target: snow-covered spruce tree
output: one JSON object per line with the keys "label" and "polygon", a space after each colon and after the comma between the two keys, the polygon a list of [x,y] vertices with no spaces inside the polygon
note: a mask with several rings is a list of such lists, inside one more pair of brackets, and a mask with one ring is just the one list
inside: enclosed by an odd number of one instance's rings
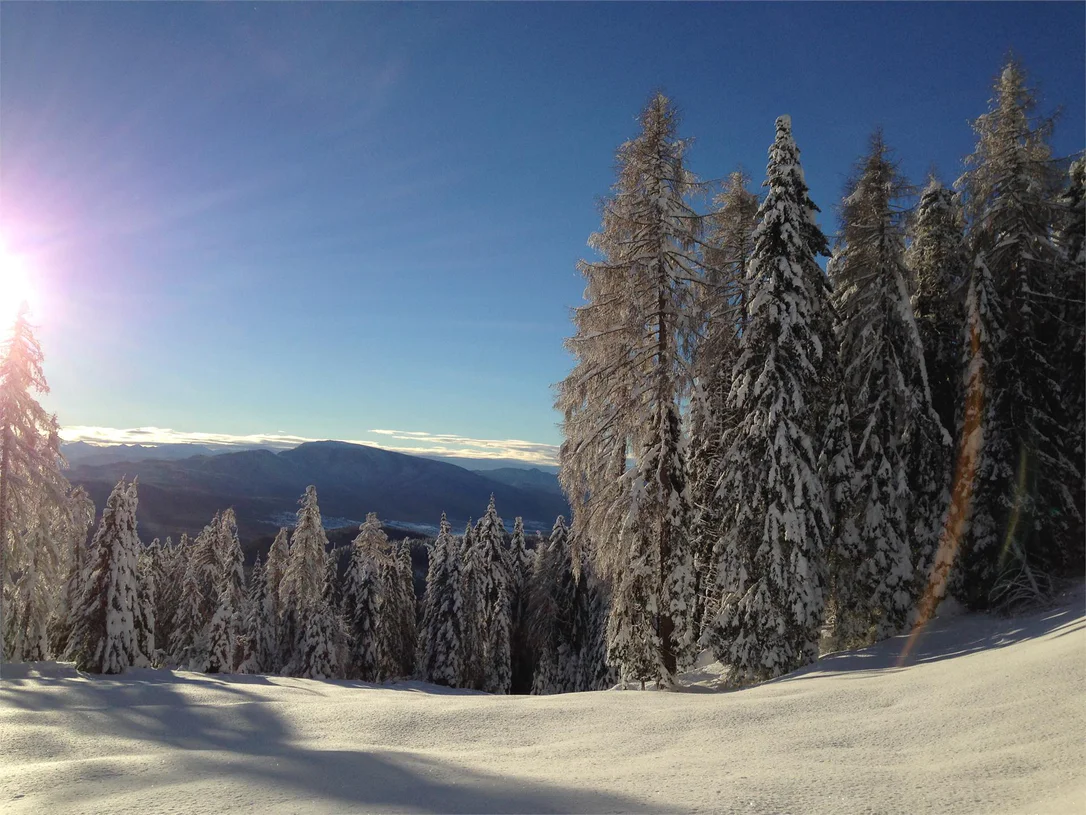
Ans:
{"label": "snow-covered spruce tree", "polygon": [[[63,578],[63,572],[51,573],[50,568],[59,569],[61,564],[51,535],[40,527],[42,519],[54,518],[63,508],[69,485],[60,472],[61,461],[56,419],[46,413],[35,396],[49,392],[42,368],[43,354],[28,319],[25,304],[20,310],[10,334],[0,347],[0,639],[0,655],[12,659],[21,659],[9,639],[15,630],[4,618],[17,604],[15,583],[29,574],[33,576],[34,588],[25,579],[19,594],[24,598],[41,595],[41,589],[55,590]],[[45,630],[49,619],[38,619],[52,610],[36,606],[30,619],[25,607],[14,609],[34,631]],[[50,552],[34,552],[34,547],[47,542]],[[24,642],[38,639],[35,635]]]}
{"label": "snow-covered spruce tree", "polygon": [[277,645],[273,636],[273,628],[268,617],[268,606],[266,602],[267,587],[264,568],[258,553],[248,579],[248,590],[245,608],[245,624],[243,638],[243,658],[238,668],[238,673],[251,674],[260,674],[268,671]]}
{"label": "snow-covered spruce tree", "polygon": [[[163,624],[159,618],[159,609],[160,599],[159,594],[160,578],[167,556],[160,538],[154,537],[150,543],[143,546],[140,551],[137,565],[140,572],[141,585],[144,578],[143,573],[146,569],[150,589],[148,596],[152,598],[151,616],[154,621],[154,626],[152,632],[157,648],[164,649],[167,640],[160,637],[160,630]],[[153,651],[148,654],[154,664],[156,660]]]}
{"label": "snow-covered spruce tree", "polygon": [[193,543],[183,544],[186,538],[182,538],[183,545],[179,556],[184,568],[179,599],[174,615],[169,646],[169,658],[171,663],[183,669],[201,672],[208,668],[208,639],[207,622],[203,616],[204,601],[198,566],[192,555]]}
{"label": "snow-covered spruce tree", "polygon": [[[754,252],[748,268],[746,321],[727,405],[739,417],[726,442],[727,451],[720,490],[722,533],[714,552],[722,606],[708,633],[716,655],[731,668],[730,680],[736,684],[765,680],[785,673],[816,659],[824,608],[824,575],[829,529],[827,490],[817,466],[818,450],[835,390],[836,350],[829,285],[815,258],[827,245],[813,218],[817,209],[809,197],[788,115],[776,120],[776,138],[769,152],[767,194],[760,207]],[[613,604],[623,603],[620,581],[615,582]]]}
{"label": "snow-covered spruce tree", "polygon": [[218,515],[218,525],[213,539],[214,559],[217,569],[215,585],[215,608],[210,625],[209,636],[209,672],[235,673],[242,660],[242,635],[244,631],[246,598],[244,576],[244,558],[238,537],[235,512],[231,507]]}
{"label": "snow-covered spruce tree", "polygon": [[944,428],[954,436],[962,407],[962,327],[965,317],[964,295],[970,271],[969,255],[964,236],[964,217],[955,195],[932,175],[921,194],[912,229],[912,239],[905,256],[912,280],[912,306],[924,351],[932,404]]}
{"label": "snow-covered spruce tree", "polygon": [[29,514],[29,523],[15,535],[25,544],[24,558],[8,597],[10,609],[5,622],[7,629],[4,639],[8,648],[7,658],[16,661],[42,661],[50,654],[48,628],[57,599],[58,578],[61,573],[63,535],[61,518],[57,508],[50,503],[37,502]]}
{"label": "snow-covered spruce tree", "polygon": [[846,393],[840,388],[831,405],[823,435],[818,470],[827,494],[827,510],[830,527],[823,573],[825,584],[829,641],[824,644],[831,651],[859,646],[871,640],[871,616],[863,611],[871,606],[864,587],[857,579],[858,567],[868,550],[857,529],[858,515],[855,495],[862,487],[856,481],[851,420]]}
{"label": "snow-covered spruce tree", "polygon": [[64,536],[67,550],[67,575],[60,595],[55,624],[52,633],[52,650],[56,658],[67,661],[72,658],[72,634],[75,628],[76,616],[82,596],[82,581],[89,558],[89,531],[95,519],[95,507],[83,487],[76,487],[70,494],[66,503]]}
{"label": "snow-covered spruce tree", "polygon": [[859,558],[843,565],[853,568],[850,602],[835,604],[839,623],[854,615],[851,630],[860,634],[869,623],[874,640],[891,636],[903,630],[932,562],[946,502],[951,443],[931,405],[923,348],[912,310],[908,288],[909,273],[904,260],[905,210],[899,203],[909,189],[879,131],[875,131],[868,154],[862,161],[841,205],[841,232],[829,268],[840,325],[840,353],[844,393],[852,423],[855,473],[854,492],[857,531],[861,542]]}
{"label": "snow-covered spruce tree", "polygon": [[350,639],[348,667],[348,676],[366,681],[376,681],[380,672],[380,645],[378,641],[378,629],[381,624],[381,565],[390,558],[388,539],[376,514],[369,513],[352,544],[351,558],[345,578],[343,593],[343,611]]}
{"label": "snow-covered spruce tree", "polygon": [[239,643],[242,632],[238,624],[243,611],[234,605],[234,595],[224,577],[218,585],[216,609],[208,628],[208,657],[206,671],[210,673],[234,673],[239,662],[237,658]]}
{"label": "snow-covered spruce tree", "polygon": [[614,686],[620,676],[607,659],[607,643],[606,636],[609,607],[609,589],[606,583],[597,576],[589,561],[582,565],[580,580],[586,585],[589,596],[589,625],[587,631],[587,639],[583,644],[580,656],[580,683],[577,689],[583,691],[604,690]]}
{"label": "snow-covered spruce tree", "polygon": [[510,643],[511,677],[510,693],[525,694],[531,691],[533,669],[533,650],[531,646],[529,619],[531,579],[534,560],[533,553],[526,545],[522,518],[518,516],[515,520],[508,555],[508,567],[510,578],[510,622],[511,626]]}
{"label": "snow-covered spruce tree", "polygon": [[264,603],[266,616],[271,627],[271,637],[275,645],[269,656],[269,662],[263,669],[268,673],[278,673],[285,663],[288,638],[284,629],[280,590],[283,576],[289,557],[289,546],[290,532],[288,528],[281,526],[270,549],[264,571],[266,587]]}
{"label": "snow-covered spruce tree", "polygon": [[[558,517],[548,542],[540,543],[531,582],[530,620],[531,642],[536,652],[536,670],[533,677],[532,694],[548,694],[601,689],[612,686],[619,677],[607,662],[607,588],[597,577],[585,547],[571,547],[564,518]],[[572,552],[573,548],[580,549],[582,560],[579,571],[573,567]]]}
{"label": "snow-covered spruce tree", "polygon": [[427,555],[427,571],[424,592],[420,604],[420,616],[418,628],[416,663],[419,675],[424,679],[428,679],[428,668],[431,651],[431,635],[438,606],[437,596],[443,589],[446,551],[445,536],[452,530],[443,511],[440,523],[438,536],[426,545]]}
{"label": "snow-covered spruce tree", "polygon": [[[533,575],[531,609],[531,620],[532,640],[535,652],[535,662],[531,692],[535,695],[546,695],[560,692],[562,674],[558,662],[558,637],[554,601],[552,594],[557,565],[549,541],[538,552]],[[566,534],[563,518],[562,535]]]}
{"label": "snow-covered spruce tree", "polygon": [[414,571],[412,562],[410,541],[406,538],[395,549],[398,580],[401,597],[399,624],[400,664],[400,675],[405,677],[412,676],[415,671],[415,658],[417,643],[418,601],[415,592]]}
{"label": "snow-covered spruce tree", "polygon": [[310,485],[299,501],[296,525],[291,538],[288,561],[280,582],[280,600],[286,632],[293,634],[291,641],[286,643],[284,672],[290,675],[301,675],[308,652],[304,652],[307,634],[305,625],[323,614],[324,610],[311,607],[326,605],[327,575],[327,538],[323,526],[315,487]]}
{"label": "snow-covered spruce tree", "polygon": [[109,497],[92,544],[86,573],[83,580],[84,588],[78,611],[73,650],[77,669],[93,673],[121,673],[128,667],[142,663],[147,658],[140,652],[136,628],[139,609],[137,560],[140,544],[137,531],[136,512],[138,500],[135,480],[127,484],[122,480],[116,486]]}
{"label": "snow-covered spruce tree", "polygon": [[537,555],[532,579],[531,616],[532,639],[537,654],[532,693],[538,695],[559,693],[573,690],[566,683],[575,671],[569,666],[574,654],[571,641],[576,589],[571,553],[570,534],[563,516],[556,519],[549,539]]}
{"label": "snow-covered spruce tree", "polygon": [[478,619],[484,614],[479,604],[483,579],[481,566],[477,563],[478,554],[472,522],[469,518],[459,542],[460,602],[462,613],[461,638],[461,675],[457,683],[459,687],[481,690],[484,682],[483,653],[484,643],[480,637]]}
{"label": "snow-covered spruce tree", "polygon": [[[1073,495],[1081,516],[1086,516],[1086,378],[1086,158],[1078,158],[1070,167],[1068,185],[1059,200],[1061,211],[1056,239],[1062,255],[1062,274],[1058,291],[1061,298],[1058,316],[1060,354],[1057,369],[1063,392],[1064,420],[1070,442],[1067,447],[1076,473],[1075,489]],[[1086,552],[1080,544],[1084,538],[1080,516],[1076,533],[1074,525],[1066,539],[1072,546],[1066,557],[1065,569],[1072,574],[1082,574]]]}
{"label": "snow-covered spruce tree", "polygon": [[481,681],[481,689],[491,693],[509,694],[511,680],[509,583],[510,575],[504,546],[505,530],[504,523],[497,513],[493,494],[486,510],[474,532],[471,560],[474,578],[472,582],[474,617],[465,622],[474,629],[471,638],[479,645],[473,654],[478,661],[474,668]]}
{"label": "snow-covered spruce tree", "polygon": [[[1053,239],[1059,211],[1054,199],[1058,181],[1048,144],[1052,121],[1032,119],[1035,100],[1020,66],[1012,60],[1002,70],[989,111],[974,121],[977,143],[957,184],[963,194],[969,225],[968,237],[975,260],[974,279],[982,267],[990,278],[991,298],[987,304],[984,357],[985,423],[972,507],[974,520],[965,540],[957,593],[970,605],[981,606],[999,602],[1002,588],[1015,585],[1020,578],[1043,589],[1044,575],[1063,568],[1067,553],[1082,542],[1070,538],[1078,513],[1072,490],[1077,478],[1061,419],[1063,397],[1052,352],[1058,348],[1061,254]],[[988,283],[974,280],[974,288],[987,287]]]}
{"label": "snow-covered spruce tree", "polygon": [[[684,351],[689,339],[693,282],[701,273],[697,250],[700,219],[684,200],[696,179],[683,166],[687,143],[676,138],[678,111],[663,94],[654,95],[640,116],[641,133],[617,149],[618,179],[603,206],[602,229],[589,240],[602,259],[579,264],[586,281],[586,305],[574,312],[575,335],[566,342],[577,362],[571,374],[559,385],[556,406],[565,417],[560,479],[574,509],[574,541],[593,541],[595,563],[605,576],[615,576],[610,644],[612,656],[627,678],[670,680],[693,653],[693,557],[688,532],[688,495],[685,483],[679,405],[689,381]],[[633,458],[634,467],[626,469],[627,453]]]}
{"label": "snow-covered spruce tree", "polygon": [[167,537],[165,544],[160,544],[156,548],[157,538],[149,548],[152,552],[152,571],[154,594],[155,641],[157,647],[168,662],[169,646],[172,640],[172,627],[180,597],[181,586],[184,576],[184,565],[180,561],[181,556],[180,547],[173,544],[172,538]]}
{"label": "snow-covered spruce tree", "polygon": [[714,210],[708,218],[709,230],[704,251],[706,260],[704,276],[695,288],[695,306],[699,329],[693,355],[694,385],[688,418],[691,438],[688,466],[693,514],[692,529],[696,584],[695,626],[699,632],[708,607],[715,605],[707,595],[716,593],[711,573],[712,550],[719,535],[720,519],[716,511],[720,504],[715,500],[724,454],[722,441],[730,424],[726,406],[733,368],[737,359],[745,305],[744,282],[747,266],[753,250],[753,236],[758,208],[758,197],[748,189],[750,180],[741,170],[730,174],[721,193],[714,200]]}
{"label": "snow-covered spruce tree", "polygon": [[236,515],[232,507],[221,513],[219,533],[216,541],[217,559],[220,570],[220,584],[225,584],[232,594],[235,607],[242,607],[246,594],[244,567],[244,557],[238,535]]}
{"label": "snow-covered spruce tree", "polygon": [[438,536],[431,548],[424,608],[422,647],[420,651],[419,672],[429,682],[449,686],[456,686],[463,674],[463,651],[460,555],[457,541],[443,512]]}
{"label": "snow-covered spruce tree", "polygon": [[205,625],[210,623],[218,605],[217,588],[221,575],[221,566],[218,559],[219,548],[218,541],[222,526],[221,519],[221,512],[216,512],[210,523],[205,526],[190,545],[189,557],[194,567],[195,574],[201,589],[200,595],[203,599],[201,612]]}
{"label": "snow-covered spruce tree", "polygon": [[134,667],[145,667],[158,666],[159,662],[156,652],[155,586],[154,571],[156,557],[160,556],[159,547],[155,538],[156,547],[140,547],[137,557],[137,606],[135,613],[136,638],[140,657],[133,663]]}
{"label": "snow-covered spruce tree", "polygon": [[339,660],[342,639],[345,633],[333,605],[334,585],[334,570],[328,566],[330,559],[327,552],[321,551],[321,557],[325,559],[321,593],[304,605],[301,614],[301,635],[297,652],[293,662],[292,675],[313,679],[331,679],[339,677],[342,669]]}
{"label": "snow-covered spruce tree", "polygon": [[403,655],[402,624],[406,602],[400,579],[396,554],[391,545],[388,545],[378,566],[378,595],[379,601],[376,626],[377,676],[378,681],[404,676],[402,660]]}

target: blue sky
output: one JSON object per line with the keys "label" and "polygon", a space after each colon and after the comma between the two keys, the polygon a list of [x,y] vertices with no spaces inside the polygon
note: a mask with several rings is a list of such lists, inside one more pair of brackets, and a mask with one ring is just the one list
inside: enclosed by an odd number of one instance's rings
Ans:
{"label": "blue sky", "polygon": [[[909,178],[920,183],[932,163],[951,182],[973,142],[969,121],[985,110],[992,80],[1012,48],[1042,93],[1042,110],[1064,109],[1053,143],[1060,155],[1083,149],[1086,4],[1079,3],[705,4],[3,4],[0,8],[0,234],[30,273],[52,392],[47,401],[64,426],[168,428],[188,433],[366,440],[407,447],[432,446],[428,434],[556,444],[560,439],[550,388],[572,364],[562,345],[583,285],[574,267],[598,221],[596,201],[612,184],[614,148],[636,132],[635,117],[652,89],[664,88],[684,110],[683,135],[695,137],[690,167],[704,178],[720,178],[741,163],[760,184],[776,115],[790,113],[813,195],[829,232],[844,180],[874,126],[882,125]],[[414,438],[372,433],[374,429],[414,431]]]}

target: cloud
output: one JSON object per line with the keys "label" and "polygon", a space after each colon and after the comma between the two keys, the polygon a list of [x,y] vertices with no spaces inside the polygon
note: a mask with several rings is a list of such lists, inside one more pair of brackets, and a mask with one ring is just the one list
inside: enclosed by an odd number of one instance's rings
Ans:
{"label": "cloud", "polygon": [[438,445],[433,451],[456,457],[498,458],[511,459],[550,465],[557,464],[558,456],[558,447],[554,445],[514,439],[497,440],[472,438],[453,434],[436,434],[423,431],[408,431],[381,429],[371,429],[369,433],[401,441]]}
{"label": "cloud", "polygon": [[65,441],[71,442],[80,441],[97,445],[128,444],[154,445],[167,444],[194,444],[210,446],[239,447],[257,446],[278,449],[287,449],[314,439],[282,433],[241,435],[182,431],[151,426],[124,429],[90,426],[69,426],[61,429],[60,436]]}
{"label": "cloud", "polygon": [[[375,429],[366,432],[382,439],[339,439],[346,442],[417,455],[432,455],[455,458],[499,459],[514,460],[532,464],[557,465],[558,446],[522,440],[477,439],[454,434],[440,434],[418,431]],[[90,426],[68,426],[59,432],[65,442],[80,441],[95,445],[126,444],[156,445],[165,444],[194,444],[212,447],[261,447],[275,449],[288,449],[307,442],[322,440],[280,432],[243,435],[182,431],[151,426],[124,429]],[[403,444],[386,443],[385,439]]]}

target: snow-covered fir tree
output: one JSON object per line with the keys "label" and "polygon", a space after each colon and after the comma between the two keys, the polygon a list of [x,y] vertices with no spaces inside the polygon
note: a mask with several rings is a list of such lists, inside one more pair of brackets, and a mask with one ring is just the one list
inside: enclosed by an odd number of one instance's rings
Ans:
{"label": "snow-covered fir tree", "polygon": [[829,640],[827,650],[841,650],[866,643],[870,640],[871,622],[870,615],[862,612],[869,609],[870,603],[863,584],[857,580],[858,567],[867,551],[857,528],[858,516],[855,494],[861,485],[857,484],[847,394],[840,388],[831,405],[822,439],[818,470],[827,494],[827,512],[829,527],[823,570],[825,583]]}
{"label": "snow-covered fir tree", "polygon": [[[828,281],[814,258],[827,247],[817,226],[788,115],[776,120],[776,138],[769,152],[766,188],[754,237],[755,248],[748,268],[746,321],[727,405],[739,418],[725,443],[727,450],[720,489],[722,533],[714,552],[722,605],[709,631],[716,655],[731,668],[730,680],[737,684],[775,677],[816,659],[825,601],[823,580],[829,529],[827,490],[818,469],[818,448],[833,399],[836,346]],[[612,604],[623,603],[620,581],[615,582]]]}
{"label": "snow-covered fir tree", "polygon": [[403,581],[398,552],[386,542],[378,567],[378,602],[376,631],[377,675],[379,681],[409,675],[412,660],[406,651],[414,630],[407,630],[404,622],[414,603],[413,587],[407,587]]}
{"label": "snow-covered fir tree", "polygon": [[77,669],[94,673],[120,673],[129,667],[143,662],[146,657],[139,649],[136,626],[136,620],[139,610],[137,560],[140,544],[137,531],[136,512],[138,504],[136,482],[125,483],[122,479],[115,487],[108,500],[92,544],[83,583],[84,588],[77,615],[73,652]]}
{"label": "snow-covered fir tree", "polygon": [[531,645],[529,619],[531,580],[534,560],[533,551],[527,548],[522,518],[518,516],[515,520],[508,555],[508,568],[510,579],[509,593],[510,597],[510,627],[511,693],[518,694],[528,693],[531,689],[534,659]]}
{"label": "snow-covered fir tree", "polygon": [[758,207],[758,197],[748,189],[750,180],[741,170],[729,174],[722,192],[715,198],[704,253],[706,260],[704,275],[696,287],[695,311],[698,329],[693,358],[694,384],[688,418],[691,440],[689,463],[696,586],[695,625],[699,631],[708,605],[711,617],[715,587],[712,577],[712,550],[719,535],[720,521],[715,498],[724,456],[723,441],[730,423],[726,406],[733,368],[737,359],[745,307],[744,284],[746,269],[753,250],[753,236]]}
{"label": "snow-covered fir tree", "polygon": [[280,599],[285,629],[292,634],[291,642],[286,643],[285,672],[291,675],[300,675],[299,671],[308,666],[305,660],[314,653],[305,649],[315,646],[307,640],[306,623],[325,618],[324,608],[313,608],[326,605],[327,577],[327,538],[323,526],[315,487],[310,485],[301,499],[295,528],[291,537],[288,560],[280,584]]}
{"label": "snow-covered fir tree", "polygon": [[208,636],[209,649],[208,671],[234,673],[242,661],[242,635],[244,631],[246,595],[245,591],[244,560],[237,532],[236,516],[232,507],[217,515],[218,525],[214,533],[212,546],[216,570],[214,588],[215,605]]}
{"label": "snow-covered fir tree", "polygon": [[149,667],[158,663],[156,656],[156,623],[155,614],[156,610],[155,583],[155,559],[160,556],[160,546],[156,538],[151,547],[140,547],[137,557],[137,604],[135,615],[136,638],[140,657],[133,663],[134,667]]}
{"label": "snow-covered fir tree", "polygon": [[216,541],[216,558],[220,569],[219,576],[220,586],[225,585],[231,593],[235,608],[243,607],[246,594],[244,567],[244,557],[238,535],[236,515],[232,507],[221,513],[219,532]]}
{"label": "snow-covered fir tree", "polygon": [[344,582],[342,607],[350,639],[348,666],[349,677],[376,682],[381,667],[378,629],[381,623],[381,565],[390,558],[388,539],[376,514],[369,512],[352,544],[351,556]]}
{"label": "snow-covered fir tree", "polygon": [[532,639],[536,652],[536,666],[532,687],[532,694],[552,694],[574,690],[566,683],[575,670],[570,668],[574,655],[571,639],[571,623],[574,611],[576,584],[573,573],[569,530],[563,517],[559,516],[556,520],[549,538],[537,554],[532,578],[531,599],[531,621]]}
{"label": "snow-covered fir tree", "polygon": [[[0,346],[0,639],[0,655],[10,659],[24,659],[24,650],[34,656],[42,642],[40,633],[46,631],[51,605],[39,603],[47,593],[56,591],[64,577],[54,522],[63,511],[69,485],[61,474],[58,430],[55,417],[48,415],[38,402],[37,395],[49,393],[42,367],[43,353],[31,327],[25,304],[20,310],[10,334]],[[22,620],[16,627],[4,617],[12,611]],[[18,646],[10,639],[14,636],[21,638]]]}
{"label": "snow-covered fir tree", "polygon": [[280,592],[283,576],[289,557],[289,546],[290,532],[288,528],[281,526],[270,548],[264,571],[264,577],[266,588],[264,596],[265,614],[271,628],[271,637],[275,645],[268,658],[268,663],[265,667],[265,672],[278,673],[283,667],[287,648],[286,641],[290,639],[284,631],[282,607]]}
{"label": "snow-covered fir tree", "polygon": [[17,537],[25,543],[24,558],[8,597],[10,608],[5,622],[7,629],[4,639],[8,648],[7,658],[16,661],[42,661],[50,654],[48,628],[56,601],[61,565],[63,538],[63,528],[60,514],[52,502],[39,502],[29,514],[29,524],[18,531]]}
{"label": "snow-covered fir tree", "polygon": [[[1079,158],[1071,164],[1067,186],[1060,198],[1059,226],[1055,236],[1062,255],[1061,282],[1057,290],[1060,298],[1057,320],[1060,352],[1057,370],[1063,393],[1063,415],[1069,441],[1067,447],[1076,475],[1073,497],[1081,514],[1086,515],[1086,377],[1086,158]],[[1083,540],[1082,518],[1078,518],[1077,533],[1074,524],[1067,537],[1069,547],[1064,570],[1072,574],[1082,574],[1086,553],[1082,546],[1072,545]]]}
{"label": "snow-covered fir tree", "polygon": [[1019,65],[1012,60],[999,75],[989,111],[976,119],[977,148],[966,160],[967,172],[958,180],[969,222],[968,238],[974,258],[973,293],[989,297],[979,316],[986,322],[982,344],[985,400],[983,438],[972,504],[973,520],[965,541],[957,592],[968,604],[980,606],[999,601],[1000,588],[1023,578],[1034,584],[1049,572],[1063,568],[1068,552],[1082,547],[1072,534],[1079,512],[1072,492],[1078,478],[1061,422],[1063,396],[1054,357],[1058,347],[1062,256],[1052,237],[1059,220],[1055,192],[1059,184],[1049,145],[1051,121],[1034,119],[1035,98]]}
{"label": "snow-covered fir tree", "polygon": [[912,278],[912,306],[924,351],[932,404],[946,430],[954,437],[962,403],[962,328],[965,318],[964,296],[970,271],[969,255],[964,236],[964,218],[957,197],[933,175],[921,194],[911,231],[912,239],[905,256]]}
{"label": "snow-covered fir tree", "polygon": [[195,544],[190,543],[181,547],[179,557],[184,569],[178,603],[174,615],[169,646],[169,659],[172,664],[191,671],[206,671],[208,664],[208,632],[203,610],[205,603],[198,565],[192,554]]}
{"label": "snow-covered fir tree", "polygon": [[434,619],[437,609],[436,597],[439,591],[438,584],[444,580],[444,569],[445,549],[442,531],[449,532],[451,528],[448,523],[446,514],[442,512],[438,536],[426,545],[427,563],[427,570],[423,595],[419,604],[420,613],[417,632],[417,643],[416,664],[419,675],[425,679],[427,675],[427,666],[429,662],[431,633],[434,626]]}
{"label": "snow-covered fir tree", "polygon": [[[171,538],[167,536],[165,544],[155,546],[157,539],[151,544],[153,582],[155,605],[155,643],[165,656],[169,654],[169,645],[172,640],[172,627],[180,597],[181,586],[184,576],[184,565],[181,561],[181,546],[174,545]],[[187,544],[187,535],[183,539]]]}
{"label": "snow-covered fir tree", "polygon": [[56,658],[64,660],[72,659],[72,636],[82,595],[82,582],[89,556],[89,530],[93,525],[96,513],[93,503],[83,487],[76,487],[67,499],[65,535],[68,553],[67,558],[67,575],[60,594],[56,620],[52,636],[52,649]]}
{"label": "snow-covered fir tree", "polygon": [[237,656],[242,632],[238,624],[243,611],[235,606],[234,594],[227,580],[223,576],[218,584],[216,595],[216,608],[208,627],[208,655],[206,671],[210,673],[234,673],[239,663]]}
{"label": "snow-covered fir tree", "polygon": [[478,562],[478,553],[472,522],[469,518],[459,542],[460,604],[462,611],[461,638],[461,674],[456,685],[463,688],[482,689],[484,681],[483,656],[484,643],[480,635],[480,625],[478,621],[484,613],[478,602],[482,592],[483,575],[481,566]]}
{"label": "snow-covered fir tree", "polygon": [[588,597],[586,639],[582,644],[579,661],[580,665],[579,691],[605,690],[611,688],[619,679],[619,673],[607,660],[607,625],[609,610],[609,589],[606,583],[600,579],[589,561],[583,564],[579,579],[586,587]]}
{"label": "snow-covered fir tree", "polygon": [[301,621],[299,645],[291,666],[292,675],[313,679],[332,679],[341,675],[342,667],[340,663],[341,641],[344,634],[340,621],[333,604],[334,586],[334,570],[329,567],[330,559],[326,551],[321,551],[325,563],[320,594],[313,598],[303,606],[300,616]]}
{"label": "snow-covered fir tree", "polygon": [[218,558],[219,548],[218,544],[222,526],[220,512],[216,512],[210,523],[206,525],[190,544],[189,557],[193,565],[195,574],[201,589],[200,595],[203,599],[201,613],[205,624],[209,623],[217,607],[217,588],[221,575],[221,568]]}
{"label": "snow-covered fir tree", "polygon": [[277,644],[274,635],[274,628],[269,617],[269,607],[266,601],[267,586],[264,567],[258,554],[248,579],[248,593],[245,609],[245,625],[243,637],[243,659],[237,670],[241,673],[258,674],[271,671]]}
{"label": "snow-covered fir tree", "polygon": [[420,675],[429,682],[449,686],[457,686],[463,673],[463,651],[460,558],[458,543],[443,512],[438,536],[431,546],[420,641],[418,668]]}
{"label": "snow-covered fir tree", "polygon": [[465,622],[473,628],[469,638],[477,644],[472,656],[476,661],[471,670],[480,683],[479,688],[488,692],[504,694],[509,692],[511,679],[510,640],[509,569],[504,546],[505,530],[504,523],[497,513],[493,494],[486,510],[472,535],[471,562],[471,604],[475,614]]}
{"label": "snow-covered fir tree", "polygon": [[532,575],[530,611],[531,641],[536,653],[536,665],[531,692],[535,694],[549,694],[601,689],[613,685],[619,677],[606,661],[608,608],[606,587],[596,576],[591,561],[585,554],[585,547],[576,547],[582,552],[580,570],[574,568],[569,532],[561,515],[556,521],[549,540],[540,544]]}
{"label": "snow-covered fir tree", "polygon": [[860,634],[869,624],[873,641],[903,630],[934,555],[947,496],[951,442],[932,407],[923,350],[909,295],[909,273],[905,263],[905,210],[900,201],[910,191],[880,133],[876,133],[841,206],[841,232],[829,268],[840,325],[840,353],[843,384],[855,442],[854,509],[861,547],[858,558],[852,561],[854,588],[835,605],[838,622],[854,617],[848,629]]}
{"label": "snow-covered fir tree", "polygon": [[402,677],[412,676],[415,670],[415,657],[417,645],[418,602],[415,592],[414,570],[411,555],[410,541],[405,539],[395,549],[398,582],[401,599],[398,623],[400,651],[399,659]]}
{"label": "snow-covered fir tree", "polygon": [[[586,305],[574,312],[575,335],[566,343],[577,361],[573,371],[559,386],[556,405],[565,417],[560,479],[574,509],[575,541],[593,541],[596,564],[606,576],[615,576],[610,652],[627,677],[670,679],[693,653],[693,556],[688,533],[689,513],[678,408],[689,381],[683,351],[690,334],[690,302],[700,270],[698,247],[700,220],[685,200],[695,181],[683,163],[688,144],[676,137],[678,113],[666,96],[657,93],[640,115],[640,135],[620,146],[616,158],[618,177],[610,197],[604,204],[602,229],[589,240],[602,259],[579,264],[586,281]],[[627,470],[627,453],[635,463]]]}

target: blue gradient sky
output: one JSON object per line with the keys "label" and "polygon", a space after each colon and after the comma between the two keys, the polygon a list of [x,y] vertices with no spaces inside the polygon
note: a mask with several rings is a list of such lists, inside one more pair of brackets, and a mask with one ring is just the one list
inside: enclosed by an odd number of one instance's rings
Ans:
{"label": "blue gradient sky", "polygon": [[791,113],[813,196],[830,231],[846,174],[878,124],[915,182],[933,165],[950,181],[973,144],[969,121],[985,110],[991,82],[1009,48],[1022,58],[1047,110],[1064,106],[1053,144],[1064,155],[1084,147],[1084,3],[571,5],[567,4],[1,4],[0,9],[0,232],[33,272],[53,408],[64,425],[171,428],[195,433],[267,434],[380,441],[375,428],[550,443],[559,441],[550,388],[571,366],[562,344],[583,286],[574,266],[598,220],[595,199],[608,191],[616,145],[635,133],[635,118],[651,89],[663,87],[685,111],[682,134],[695,137],[691,168],[705,178],[720,178],[741,163],[760,183],[776,115]]}

